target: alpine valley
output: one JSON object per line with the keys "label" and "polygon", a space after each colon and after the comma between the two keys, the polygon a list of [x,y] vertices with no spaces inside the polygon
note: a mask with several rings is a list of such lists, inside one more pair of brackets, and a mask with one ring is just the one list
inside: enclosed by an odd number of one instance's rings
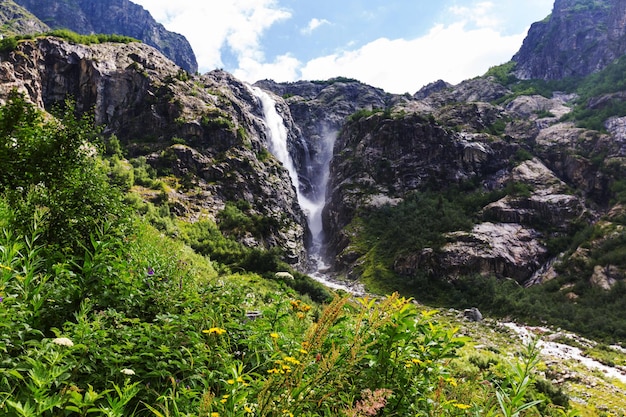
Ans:
{"label": "alpine valley", "polygon": [[[281,83],[264,79],[250,86],[221,69],[198,75],[196,59],[185,37],[167,31],[142,8],[128,0],[2,0],[0,4],[3,38],[0,42],[0,191],[0,225],[5,231],[0,246],[0,410],[8,416],[63,416],[99,413],[112,416],[447,415],[505,416],[626,415],[626,10],[624,0],[556,0],[551,15],[533,25],[511,61],[456,85],[437,79],[414,94],[396,95],[348,78]],[[508,365],[530,331],[543,339],[525,347],[517,365]],[[458,310],[479,308],[479,322],[466,321]],[[605,368],[591,372],[584,364],[587,359]],[[561,354],[579,348],[583,359]]]}

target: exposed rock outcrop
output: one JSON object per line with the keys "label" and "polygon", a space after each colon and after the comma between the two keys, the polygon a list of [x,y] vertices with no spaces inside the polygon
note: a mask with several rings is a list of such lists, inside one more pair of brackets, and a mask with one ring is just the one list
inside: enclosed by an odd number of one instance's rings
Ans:
{"label": "exposed rock outcrop", "polygon": [[12,0],[4,0],[0,5],[0,24],[2,27],[0,31],[3,35],[8,36],[42,32],[49,30],[48,26],[27,10],[17,4]]}
{"label": "exposed rock outcrop", "polygon": [[184,36],[168,31],[159,23],[142,7],[128,0],[34,0],[14,0],[28,10],[53,29],[60,28],[66,28],[81,34],[101,33],[106,34],[118,34],[132,37],[156,48],[185,70],[194,73],[198,70],[198,66],[195,55],[189,43]]}
{"label": "exposed rock outcrop", "polygon": [[582,77],[602,69],[626,52],[626,3],[621,0],[599,0],[595,1],[577,0],[556,0],[551,15],[542,21],[533,24],[520,50],[513,58],[517,65],[515,72],[519,79],[540,79],[553,80],[568,77]]}

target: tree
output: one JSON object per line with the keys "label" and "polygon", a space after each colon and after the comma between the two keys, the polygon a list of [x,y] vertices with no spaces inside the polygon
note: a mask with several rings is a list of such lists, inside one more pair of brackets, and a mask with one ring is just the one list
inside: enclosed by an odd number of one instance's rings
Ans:
{"label": "tree", "polygon": [[77,251],[101,222],[122,216],[121,192],[110,186],[96,143],[99,139],[99,131],[88,116],[75,117],[73,104],[69,102],[62,108],[57,109],[57,117],[53,118],[38,109],[17,92],[12,92],[6,105],[0,109],[0,190],[13,213],[12,227],[25,236],[37,211],[43,214],[40,225],[46,245],[53,245],[66,251]]}

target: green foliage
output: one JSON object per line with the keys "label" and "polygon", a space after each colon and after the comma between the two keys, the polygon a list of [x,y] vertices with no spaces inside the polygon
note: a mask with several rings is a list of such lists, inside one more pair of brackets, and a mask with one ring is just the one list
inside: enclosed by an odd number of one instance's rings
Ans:
{"label": "green foliage", "polygon": [[311,83],[316,84],[328,86],[337,83],[359,83],[359,81],[355,79],[347,77],[339,76],[340,77],[336,77],[326,80],[316,80],[310,81]]}
{"label": "green foliage", "polygon": [[380,109],[360,109],[348,117],[348,122],[355,122],[361,119],[366,118],[374,114],[376,114],[382,112],[382,110]]}
{"label": "green foliage", "polygon": [[76,43],[89,45],[91,44],[108,43],[106,42],[115,43],[122,43],[127,44],[133,42],[140,42],[140,41],[131,37],[115,34],[98,34],[82,35],[67,29],[58,29],[44,33],[43,36],[50,36],[59,37],[65,40]]}
{"label": "green foliage", "polygon": [[497,82],[505,86],[508,86],[518,80],[514,75],[513,72],[516,66],[516,62],[512,61],[507,62],[507,63],[496,66],[490,67],[484,76],[487,77],[494,77]]}
{"label": "green foliage", "polygon": [[0,52],[11,52],[17,48],[19,41],[24,40],[32,39],[36,37],[45,37],[49,36],[58,37],[70,42],[87,45],[105,43],[122,43],[127,44],[133,42],[140,42],[139,40],[126,36],[114,34],[98,34],[82,35],[67,29],[57,29],[52,31],[41,34],[34,35],[30,34],[7,37],[0,40]]}
{"label": "green foliage", "polygon": [[250,213],[250,204],[244,201],[233,203],[227,202],[224,209],[218,215],[218,223],[221,231],[229,236],[242,237],[249,233],[256,237],[262,238],[266,237],[269,233],[278,229],[279,225],[278,221],[269,217],[254,213]]}
{"label": "green foliage", "polygon": [[10,52],[16,49],[18,44],[18,39],[15,37],[6,37],[0,40],[0,52]]}
{"label": "green foliage", "polygon": [[154,189],[160,189],[162,183],[163,182],[157,179],[157,171],[151,166],[147,162],[146,157],[140,157],[129,160],[133,168],[133,174],[134,184]]}
{"label": "green foliage", "polygon": [[40,112],[20,95],[14,92],[5,106],[0,109],[0,162],[3,167],[0,177],[0,187],[15,215],[12,224],[16,231],[26,234],[35,212],[44,212],[40,226],[45,243],[74,251],[89,239],[89,234],[108,218],[124,216],[124,211],[121,202],[121,195],[116,189],[109,186],[105,167],[97,157],[98,149],[95,144],[96,133],[89,118],[77,119],[73,113],[73,106],[68,102],[65,109],[59,112],[59,121],[45,120]]}
{"label": "green foliage", "polygon": [[436,249],[446,242],[444,234],[447,232],[470,229],[474,222],[473,215],[485,205],[502,197],[504,192],[483,193],[478,191],[470,192],[461,192],[459,188],[453,187],[446,191],[440,192],[427,191],[423,192],[416,192],[409,195],[399,204],[394,206],[387,205],[380,208],[363,211],[358,218],[358,226],[362,228],[362,238],[356,245],[367,251],[373,250],[386,261],[392,260],[397,256],[408,252],[412,253],[427,248]]}

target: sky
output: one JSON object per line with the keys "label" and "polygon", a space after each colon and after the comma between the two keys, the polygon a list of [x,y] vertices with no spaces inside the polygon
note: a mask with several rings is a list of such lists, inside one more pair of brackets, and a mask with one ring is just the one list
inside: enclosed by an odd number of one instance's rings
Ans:
{"label": "sky", "polygon": [[197,57],[201,74],[219,68],[229,71],[239,79],[252,83],[263,78],[283,82],[301,80],[324,80],[339,76],[353,78],[392,93],[414,93],[428,83],[441,79],[453,84],[484,74],[490,67],[508,62],[519,49],[531,24],[544,18],[550,14],[554,0],[131,0],[146,9],[169,30],[184,35],[189,41]]}

